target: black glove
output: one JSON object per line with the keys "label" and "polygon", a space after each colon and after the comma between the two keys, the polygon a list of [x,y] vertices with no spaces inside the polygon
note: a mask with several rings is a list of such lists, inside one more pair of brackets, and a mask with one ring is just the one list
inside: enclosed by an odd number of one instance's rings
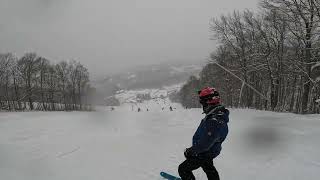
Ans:
{"label": "black glove", "polygon": [[197,157],[197,153],[193,151],[195,150],[192,149],[192,147],[188,148],[186,148],[184,152],[184,156],[188,159],[188,158]]}

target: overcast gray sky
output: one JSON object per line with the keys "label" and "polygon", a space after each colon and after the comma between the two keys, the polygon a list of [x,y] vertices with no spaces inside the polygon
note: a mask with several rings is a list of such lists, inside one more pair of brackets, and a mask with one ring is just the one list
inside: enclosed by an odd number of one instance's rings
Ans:
{"label": "overcast gray sky", "polygon": [[241,10],[246,8],[251,9],[256,9],[258,0],[0,0],[0,52],[13,52],[20,56],[25,52],[33,51],[52,60],[75,59],[85,65],[94,76],[122,70],[129,67],[144,64],[153,64],[158,61],[181,60],[201,60],[208,56],[214,47],[214,42],[210,40],[209,22],[211,18],[232,12],[235,9]]}

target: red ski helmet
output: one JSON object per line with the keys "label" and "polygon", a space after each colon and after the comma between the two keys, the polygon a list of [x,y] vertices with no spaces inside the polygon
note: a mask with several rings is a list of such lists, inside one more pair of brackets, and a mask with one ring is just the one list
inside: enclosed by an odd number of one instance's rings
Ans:
{"label": "red ski helmet", "polygon": [[221,101],[218,91],[215,90],[217,89],[210,87],[206,87],[199,91],[198,92],[200,103],[203,105],[207,104],[208,105],[216,105],[221,103]]}

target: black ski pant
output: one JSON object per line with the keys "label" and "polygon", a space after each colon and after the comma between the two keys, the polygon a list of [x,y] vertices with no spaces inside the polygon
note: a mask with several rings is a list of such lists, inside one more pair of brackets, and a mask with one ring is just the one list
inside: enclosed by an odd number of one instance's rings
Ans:
{"label": "black ski pant", "polygon": [[192,171],[197,169],[201,167],[206,174],[208,179],[209,180],[220,180],[219,175],[216,169],[213,164],[213,159],[209,158],[210,159],[189,158],[184,161],[184,162],[180,164],[178,170],[179,174],[182,179],[183,180],[195,180],[195,176],[193,175]]}

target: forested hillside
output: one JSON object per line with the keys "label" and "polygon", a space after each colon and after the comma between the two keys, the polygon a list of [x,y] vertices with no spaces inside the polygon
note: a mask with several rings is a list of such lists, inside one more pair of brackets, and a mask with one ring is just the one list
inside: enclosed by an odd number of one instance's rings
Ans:
{"label": "forested hillside", "polygon": [[18,111],[23,110],[43,110],[47,111],[54,110],[87,110],[91,109],[90,103],[90,99],[96,90],[89,85],[89,74],[87,68],[78,62],[74,61],[69,62],[65,61],[55,64],[51,63],[49,60],[34,53],[27,53],[20,58],[11,53],[4,54],[0,54],[0,110]]}
{"label": "forested hillside", "polygon": [[180,93],[180,99],[184,106],[189,107],[198,107],[196,96],[196,89],[206,86],[215,86],[220,92],[226,105],[234,107],[244,107],[278,111],[283,111],[301,113],[319,113],[320,85],[320,59],[319,55],[320,45],[319,37],[320,33],[320,1],[314,0],[303,0],[299,1],[291,0],[265,0],[260,2],[260,9],[257,13],[248,10],[240,12],[236,11],[232,14],[224,15],[211,21],[210,27],[214,38],[219,44],[218,48],[213,52],[208,63],[204,68],[200,74],[200,79],[195,77],[191,77],[187,84],[183,87]]}

